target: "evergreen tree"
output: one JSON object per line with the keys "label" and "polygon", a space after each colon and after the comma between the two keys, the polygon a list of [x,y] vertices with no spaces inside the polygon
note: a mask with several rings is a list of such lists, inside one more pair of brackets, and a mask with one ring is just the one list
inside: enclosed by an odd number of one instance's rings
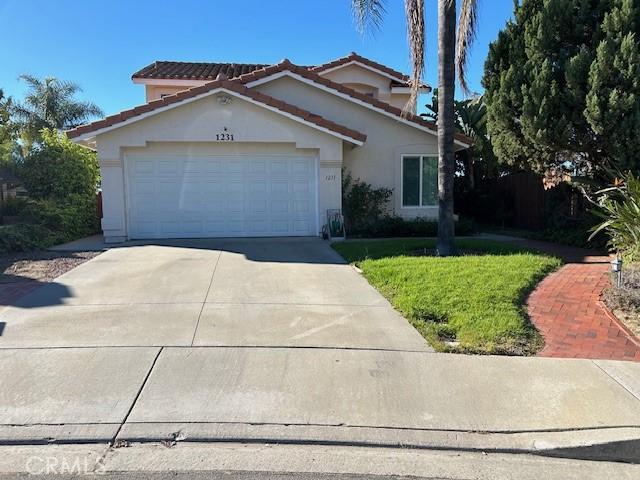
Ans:
{"label": "evergreen tree", "polygon": [[496,41],[492,43],[485,67],[483,82],[488,110],[488,128],[495,152],[502,162],[543,172],[558,167],[569,167],[584,173],[592,173],[608,165],[639,168],[640,162],[633,157],[638,139],[640,90],[637,34],[638,24],[638,8],[633,0],[523,0],[515,9],[514,21],[509,22]]}
{"label": "evergreen tree", "polygon": [[637,149],[640,143],[640,45],[638,35],[640,24],[640,7],[635,0],[615,0],[613,9],[606,15],[602,26],[603,38],[597,48],[596,57],[590,67],[589,80],[590,89],[586,97],[586,117],[592,129],[603,141],[602,149],[606,152],[608,159],[614,167],[623,170],[633,169],[637,171],[640,167]]}

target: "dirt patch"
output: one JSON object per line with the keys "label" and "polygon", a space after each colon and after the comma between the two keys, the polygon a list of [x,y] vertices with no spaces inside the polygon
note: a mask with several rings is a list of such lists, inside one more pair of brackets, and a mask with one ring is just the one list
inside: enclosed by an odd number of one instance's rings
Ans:
{"label": "dirt patch", "polygon": [[34,281],[47,282],[52,280],[96,256],[102,252],[61,252],[39,251],[37,252],[5,254],[0,255],[0,284]]}

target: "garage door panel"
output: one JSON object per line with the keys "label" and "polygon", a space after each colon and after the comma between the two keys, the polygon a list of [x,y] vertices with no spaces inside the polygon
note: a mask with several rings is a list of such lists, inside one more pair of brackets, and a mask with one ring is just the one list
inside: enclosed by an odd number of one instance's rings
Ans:
{"label": "garage door panel", "polygon": [[179,160],[159,160],[157,163],[157,173],[161,175],[177,175],[179,171]]}
{"label": "garage door panel", "polygon": [[265,174],[267,171],[267,159],[254,159],[249,161],[249,168],[248,170],[250,174]]}
{"label": "garage door panel", "polygon": [[269,170],[271,174],[278,175],[288,175],[289,171],[289,162],[285,159],[274,159],[269,162]]}
{"label": "garage door panel", "polygon": [[134,238],[191,237],[316,235],[316,162],[312,157],[236,156],[185,156],[170,157],[131,156],[127,158],[127,165],[129,192],[128,200],[130,237]]}
{"label": "garage door panel", "polygon": [[295,175],[309,175],[311,166],[309,162],[305,160],[293,160],[291,163],[291,173]]}
{"label": "garage door panel", "polygon": [[196,174],[203,173],[203,162],[200,160],[188,160],[184,162],[184,168],[183,170],[185,174]]}

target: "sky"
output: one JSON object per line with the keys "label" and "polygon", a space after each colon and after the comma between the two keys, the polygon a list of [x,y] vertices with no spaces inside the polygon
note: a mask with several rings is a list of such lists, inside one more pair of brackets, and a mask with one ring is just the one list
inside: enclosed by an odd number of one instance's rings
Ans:
{"label": "sky", "polygon": [[[131,83],[131,74],[156,60],[264,63],[276,63],[284,58],[301,65],[320,64],[346,55],[352,51],[406,73],[410,73],[403,0],[387,0],[385,19],[380,29],[363,36],[356,31],[350,9],[350,0],[245,0],[239,1],[195,0],[0,0],[0,89],[19,100],[25,93],[25,85],[16,78],[26,72],[40,77],[51,76],[78,83],[84,89],[79,98],[92,101],[109,114],[144,103],[144,86]],[[469,82],[473,91],[482,92],[481,77],[489,45],[512,15],[513,0],[479,0],[479,27],[468,70]],[[427,39],[425,80],[434,87],[437,83],[437,0],[425,0]]]}

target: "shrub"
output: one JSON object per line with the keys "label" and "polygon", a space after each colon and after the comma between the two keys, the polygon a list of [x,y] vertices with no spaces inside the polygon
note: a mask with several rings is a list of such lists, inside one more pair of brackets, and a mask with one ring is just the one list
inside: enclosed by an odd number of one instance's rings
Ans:
{"label": "shrub", "polygon": [[592,237],[604,230],[609,238],[608,244],[611,250],[622,253],[628,261],[640,258],[640,179],[629,172],[620,179],[614,180],[614,185],[596,192],[595,208],[594,213],[603,221],[593,229]]}
{"label": "shrub", "polygon": [[0,226],[0,253],[17,252],[21,252],[47,248],[61,241],[57,235],[49,229],[39,225],[19,224],[13,225]]}
{"label": "shrub", "polygon": [[375,188],[371,185],[358,179],[354,180],[349,172],[343,169],[342,176],[342,198],[343,213],[345,221],[345,229],[347,233],[356,233],[368,231],[378,222],[385,211],[387,205],[392,194],[392,190],[383,187],[379,188]]}
{"label": "shrub", "polygon": [[99,177],[98,163],[94,152],[73,143],[60,133],[45,129],[42,133],[42,141],[33,147],[26,157],[18,165],[18,173],[29,193],[30,199],[6,203],[2,211],[6,215],[18,215],[24,223],[2,231],[0,242],[2,251],[23,251],[49,247],[56,243],[70,241],[99,231],[96,207],[96,193]]}
{"label": "shrub", "polygon": [[44,128],[42,132],[42,142],[34,147],[24,159],[19,168],[19,175],[32,198],[48,198],[65,199],[70,195],[78,195],[95,196],[99,178],[99,168],[95,152],[89,150],[68,140],[65,135]]}
{"label": "shrub", "polygon": [[26,206],[27,200],[23,198],[18,198],[10,197],[5,200],[1,204],[0,215],[5,216],[18,216]]}
{"label": "shrub", "polygon": [[[376,238],[399,237],[436,237],[438,226],[437,221],[425,218],[407,219],[397,216],[393,216],[387,215],[372,223],[366,231],[359,232],[353,236]],[[473,222],[464,218],[460,218],[456,223],[456,236],[463,236],[472,234],[475,230]]]}
{"label": "shrub", "polygon": [[60,242],[70,241],[78,238],[96,233],[98,229],[98,220],[96,212],[96,202],[95,195],[90,196],[77,194],[67,196],[66,200],[42,199],[30,200],[22,210],[21,216],[26,223],[39,225],[57,233]]}

